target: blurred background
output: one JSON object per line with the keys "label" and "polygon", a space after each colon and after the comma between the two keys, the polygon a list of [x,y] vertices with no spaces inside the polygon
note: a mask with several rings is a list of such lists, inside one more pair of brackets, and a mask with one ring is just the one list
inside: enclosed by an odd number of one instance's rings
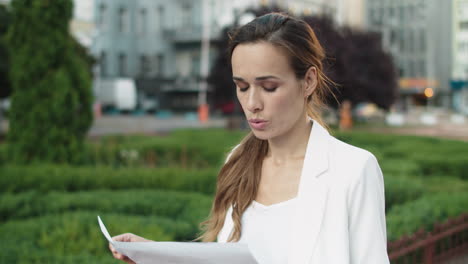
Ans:
{"label": "blurred background", "polygon": [[388,248],[392,263],[468,263],[468,0],[203,0],[0,0],[0,227],[1,263],[115,263],[98,228],[95,216],[100,214],[112,235],[131,232],[159,241],[188,241],[196,237],[199,223],[208,216],[215,189],[216,175],[228,152],[248,131],[232,80],[230,62],[227,56],[228,32],[263,14],[274,11],[289,13],[303,19],[312,26],[326,51],[325,72],[338,85],[331,88],[336,96],[329,96],[322,114],[333,135],[344,141],[370,151],[377,156],[385,178]]}

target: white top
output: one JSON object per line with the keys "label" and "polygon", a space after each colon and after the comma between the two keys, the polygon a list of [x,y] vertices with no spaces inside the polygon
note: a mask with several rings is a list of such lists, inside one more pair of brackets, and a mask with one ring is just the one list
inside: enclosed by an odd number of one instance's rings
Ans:
{"label": "white top", "polygon": [[297,197],[292,199],[267,206],[257,202],[254,200],[251,205],[247,208],[242,217],[242,228],[241,237],[238,243],[246,243],[259,264],[283,264],[287,263],[288,251],[288,247],[290,240],[290,233],[292,217],[296,203]]}

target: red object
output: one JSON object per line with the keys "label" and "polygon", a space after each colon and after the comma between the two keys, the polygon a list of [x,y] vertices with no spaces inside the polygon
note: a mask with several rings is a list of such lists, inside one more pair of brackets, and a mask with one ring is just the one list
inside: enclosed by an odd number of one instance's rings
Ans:
{"label": "red object", "polygon": [[203,122],[201,123],[206,123],[208,121],[209,117],[209,108],[208,104],[202,104],[204,105],[200,105],[198,109],[198,113],[199,121]]}

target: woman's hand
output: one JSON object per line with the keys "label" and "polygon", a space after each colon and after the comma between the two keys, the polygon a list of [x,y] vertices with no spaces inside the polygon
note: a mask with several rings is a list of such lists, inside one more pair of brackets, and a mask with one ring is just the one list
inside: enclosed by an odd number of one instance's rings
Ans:
{"label": "woman's hand", "polygon": [[[126,233],[116,236],[115,235],[112,239],[115,241],[124,242],[149,242],[152,240],[148,240],[142,237],[135,235],[131,233]],[[121,260],[122,260],[128,263],[135,264],[131,259],[124,255],[116,251],[114,247],[109,242],[109,248],[112,253],[114,258]]]}

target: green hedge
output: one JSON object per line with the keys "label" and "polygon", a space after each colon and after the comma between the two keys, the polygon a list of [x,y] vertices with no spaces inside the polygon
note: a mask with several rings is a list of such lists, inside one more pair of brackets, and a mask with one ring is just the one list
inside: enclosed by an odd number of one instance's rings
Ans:
{"label": "green hedge", "polygon": [[189,223],[194,234],[198,231],[198,224],[208,216],[211,205],[211,197],[197,193],[187,193],[171,191],[151,190],[143,190],[111,191],[94,191],[70,193],[54,192],[43,194],[35,191],[31,191],[19,193],[8,193],[0,196],[0,222],[50,215],[49,214],[69,213],[76,211],[94,211],[104,213],[116,213],[124,215],[156,216],[179,220]]}
{"label": "green hedge", "polygon": [[468,213],[468,192],[458,192],[456,193],[442,193],[426,195],[416,200],[400,205],[394,206],[388,213],[386,217],[387,223],[387,236],[388,240],[392,241],[396,240],[404,235],[410,235],[417,231],[419,228],[423,228],[427,231],[432,231],[434,223],[443,222],[450,218],[456,217],[463,213]]}
{"label": "green hedge", "polygon": [[208,169],[188,170],[172,168],[120,168],[118,169],[110,167],[82,167],[46,165],[42,166],[35,165],[26,167],[14,166],[6,166],[0,167],[0,192],[19,192],[29,190],[35,190],[40,192],[57,191],[69,191],[71,192],[83,190],[105,189],[116,190],[141,188],[154,189],[177,190],[199,192],[207,194],[213,194],[215,190],[216,180],[218,169]]}
{"label": "green hedge", "polygon": [[406,203],[406,202],[415,200],[420,197],[425,193],[425,187],[419,179],[409,177],[399,176],[392,176],[388,174],[384,175],[385,190],[385,208],[387,213],[392,208],[397,205]]}
{"label": "green hedge", "polygon": [[[400,170],[399,165],[403,164],[407,171],[403,171],[407,176],[418,175],[443,175],[456,176],[462,179],[468,179],[468,143],[460,141],[427,137],[399,135],[390,135],[359,132],[339,132],[335,135],[340,139],[348,143],[371,151],[378,159],[384,173],[390,172],[391,174],[395,170]],[[394,162],[399,160],[398,164]]]}
{"label": "green hedge", "polygon": [[[106,258],[113,260],[108,250],[108,244],[100,230],[97,221],[97,212],[76,212],[64,214],[50,215],[18,221],[10,221],[0,225],[0,239],[2,247],[0,258],[0,263],[39,263],[50,258],[52,262],[71,262],[81,260],[89,260],[89,262],[99,263],[103,260],[109,263]],[[141,235],[149,239],[160,241],[173,241],[179,236],[184,236],[190,228],[188,224],[176,220],[156,217],[147,217],[112,214],[100,214],[111,235],[129,232]]]}
{"label": "green hedge", "polygon": [[218,167],[223,164],[226,153],[236,145],[246,133],[242,131],[228,131],[221,129],[193,129],[173,131],[169,136],[106,136],[96,142],[88,144],[88,158],[84,164],[97,165],[128,166],[150,166],[165,167],[178,166],[191,168],[192,167],[204,168],[213,166]]}

